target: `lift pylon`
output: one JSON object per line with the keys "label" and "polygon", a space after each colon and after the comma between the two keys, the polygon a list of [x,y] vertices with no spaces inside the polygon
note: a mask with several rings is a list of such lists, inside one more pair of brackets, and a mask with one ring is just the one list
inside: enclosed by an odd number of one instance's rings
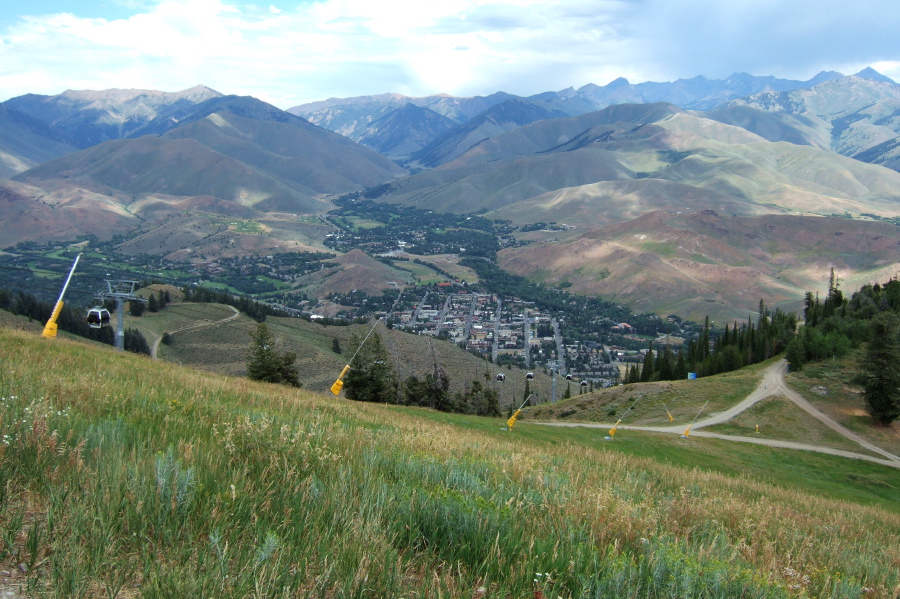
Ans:
{"label": "lift pylon", "polygon": [[118,351],[124,351],[124,305],[125,301],[144,301],[142,297],[137,296],[135,292],[139,284],[139,281],[112,279],[106,279],[107,291],[98,293],[97,295],[98,299],[104,300],[108,299],[116,301],[117,328],[115,339],[115,346]]}

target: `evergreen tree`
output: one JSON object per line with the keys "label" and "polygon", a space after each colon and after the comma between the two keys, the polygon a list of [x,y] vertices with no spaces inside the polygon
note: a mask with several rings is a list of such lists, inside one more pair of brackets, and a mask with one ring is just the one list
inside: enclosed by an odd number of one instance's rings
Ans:
{"label": "evergreen tree", "polygon": [[877,315],[872,322],[871,335],[864,365],[866,369],[865,398],[869,413],[875,421],[883,425],[889,425],[900,417],[900,369],[897,365],[900,360],[900,342],[898,342],[898,329],[900,329],[900,322],[894,313],[886,312]]}
{"label": "evergreen tree", "polygon": [[139,330],[132,328],[124,330],[124,350],[145,355],[151,355],[151,350],[146,340]]}
{"label": "evergreen tree", "polygon": [[785,351],[785,358],[790,365],[791,370],[798,371],[802,370],[803,366],[806,361],[806,350],[804,342],[805,335],[801,334],[798,334],[789,342]]}
{"label": "evergreen tree", "polygon": [[487,372],[485,378],[485,384],[478,380],[473,381],[470,387],[463,393],[457,393],[456,400],[456,411],[481,416],[500,416],[501,412],[498,399],[498,392],[487,384],[490,376]]}
{"label": "evergreen tree", "polygon": [[332,345],[332,351],[336,354],[341,354],[342,352],[338,338],[333,338]]}
{"label": "evergreen tree", "polygon": [[138,317],[142,316],[145,308],[144,302],[135,300],[133,301],[129,301],[129,313],[131,316]]}
{"label": "evergreen tree", "polygon": [[391,361],[387,351],[382,342],[380,335],[376,331],[363,343],[364,335],[354,334],[352,340],[352,345],[360,348],[344,380],[344,386],[346,397],[352,400],[380,403],[395,403],[398,398],[398,386]]}
{"label": "evergreen tree", "polygon": [[684,351],[679,351],[673,373],[673,380],[683,380],[687,378],[688,371],[684,356]]}
{"label": "evergreen tree", "polygon": [[156,295],[151,293],[149,297],[148,304],[148,308],[149,312],[154,313],[158,312],[159,308],[158,301]]}
{"label": "evergreen tree", "polygon": [[287,385],[297,387],[301,386],[298,376],[298,372],[295,364],[296,354],[292,352],[279,353],[276,347],[275,337],[265,324],[260,323],[251,335],[251,345],[247,360],[247,367],[248,379]]}
{"label": "evergreen tree", "polygon": [[652,342],[651,342],[647,353],[644,358],[643,366],[640,373],[640,382],[651,382],[654,371],[654,356]]}

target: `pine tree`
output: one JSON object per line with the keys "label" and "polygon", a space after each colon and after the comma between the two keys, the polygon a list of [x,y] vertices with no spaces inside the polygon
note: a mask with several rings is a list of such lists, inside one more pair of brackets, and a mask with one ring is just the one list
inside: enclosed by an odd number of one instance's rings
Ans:
{"label": "pine tree", "polygon": [[382,403],[395,403],[398,398],[398,387],[392,363],[378,333],[374,333],[363,343],[363,335],[354,334],[351,345],[360,348],[345,378],[344,390],[347,398],[352,400]]}
{"label": "pine tree", "polygon": [[651,341],[647,354],[646,353],[640,375],[640,382],[647,382],[651,381],[654,371],[654,355]]}
{"label": "pine tree", "polygon": [[148,308],[149,312],[154,313],[158,312],[159,308],[158,300],[156,295],[151,293],[149,297],[148,304]]}
{"label": "pine tree", "polygon": [[133,301],[129,301],[129,313],[131,316],[138,317],[142,316],[145,306],[143,302],[135,300]]}
{"label": "pine tree", "polygon": [[898,331],[900,324],[896,315],[890,312],[885,312],[877,315],[872,322],[871,334],[864,364],[866,369],[865,398],[869,413],[875,421],[885,426],[900,418],[900,369],[896,366],[900,360],[900,342],[898,342]]}
{"label": "pine tree", "polygon": [[134,328],[130,328],[124,330],[124,349],[131,352],[151,356],[151,350],[146,340],[140,331]]}
{"label": "pine tree", "polygon": [[251,335],[251,345],[247,360],[247,367],[248,379],[281,384],[297,387],[301,386],[295,364],[296,354],[292,352],[279,353],[276,347],[275,337],[265,324],[260,323]]}
{"label": "pine tree", "polygon": [[785,358],[790,366],[791,370],[798,371],[802,370],[803,366],[806,361],[806,349],[804,343],[805,334],[798,334],[789,342],[785,351]]}

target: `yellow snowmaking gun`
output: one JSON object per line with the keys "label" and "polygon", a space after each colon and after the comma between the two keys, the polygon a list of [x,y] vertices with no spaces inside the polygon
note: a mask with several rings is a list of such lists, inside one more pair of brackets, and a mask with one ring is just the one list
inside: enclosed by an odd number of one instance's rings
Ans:
{"label": "yellow snowmaking gun", "polygon": [[351,367],[350,365],[359,353],[363,346],[374,331],[376,326],[385,317],[380,317],[375,322],[351,358],[345,366],[336,380],[330,388],[331,392],[335,395],[339,395],[343,387],[344,383],[343,379]]}
{"label": "yellow snowmaking gun", "polygon": [[614,438],[618,426],[621,422],[623,420],[619,419],[613,427],[609,430],[609,434],[611,439]]}
{"label": "yellow snowmaking gun", "polygon": [[54,309],[42,333],[42,338],[55,338],[57,334],[58,326],[56,322],[63,306],[63,297],[74,273],[74,271],[81,256],[80,252],[76,257]]}
{"label": "yellow snowmaking gun", "polygon": [[511,431],[517,419],[525,405],[526,405],[533,395],[529,395],[529,396],[523,403],[520,408],[516,410],[507,422],[508,428]]}
{"label": "yellow snowmaking gun", "polygon": [[340,392],[344,384],[343,378],[350,369],[350,365],[349,364],[344,367],[339,376],[331,387],[331,392],[337,396]]}

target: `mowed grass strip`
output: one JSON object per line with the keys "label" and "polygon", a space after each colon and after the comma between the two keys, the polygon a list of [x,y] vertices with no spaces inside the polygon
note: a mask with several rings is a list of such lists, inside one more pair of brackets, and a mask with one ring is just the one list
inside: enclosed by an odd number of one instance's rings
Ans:
{"label": "mowed grass strip", "polygon": [[555,597],[812,597],[891,596],[900,582],[900,514],[742,477],[662,464],[653,456],[637,457],[600,444],[572,442],[571,433],[530,425],[503,433],[500,419],[477,419],[388,406],[357,404],[316,393],[230,379],[59,339],[48,342],[29,332],[0,330],[0,490],[0,564],[27,564],[29,590],[56,597],[279,597],[473,597],[525,597],[536,591]]}

